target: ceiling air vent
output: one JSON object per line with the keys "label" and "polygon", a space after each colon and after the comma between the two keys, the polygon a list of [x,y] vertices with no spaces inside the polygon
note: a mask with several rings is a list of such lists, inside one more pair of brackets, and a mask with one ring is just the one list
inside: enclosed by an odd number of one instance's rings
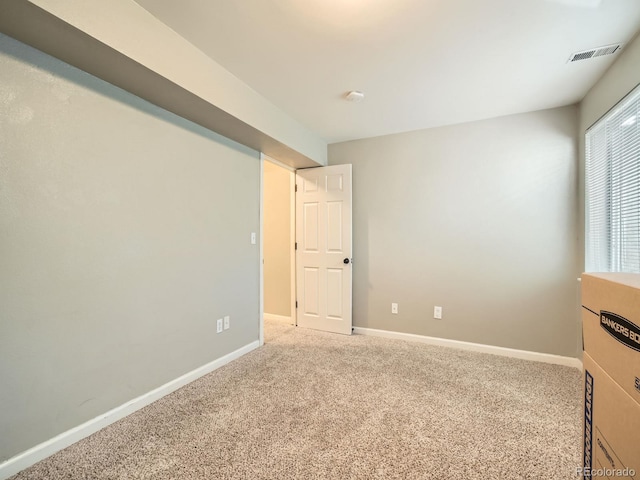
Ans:
{"label": "ceiling air vent", "polygon": [[610,45],[574,53],[572,54],[567,63],[579,61],[606,55],[610,55],[617,52],[621,48],[621,44],[613,44],[615,45]]}

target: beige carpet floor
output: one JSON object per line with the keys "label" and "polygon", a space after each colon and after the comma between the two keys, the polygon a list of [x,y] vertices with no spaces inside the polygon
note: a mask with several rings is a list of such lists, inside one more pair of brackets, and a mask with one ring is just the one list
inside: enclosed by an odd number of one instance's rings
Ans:
{"label": "beige carpet floor", "polygon": [[580,459],[581,373],[576,369],[373,337],[332,335],[267,321],[265,346],[210,374],[18,474],[15,479],[435,479],[441,480],[490,479],[575,479]]}

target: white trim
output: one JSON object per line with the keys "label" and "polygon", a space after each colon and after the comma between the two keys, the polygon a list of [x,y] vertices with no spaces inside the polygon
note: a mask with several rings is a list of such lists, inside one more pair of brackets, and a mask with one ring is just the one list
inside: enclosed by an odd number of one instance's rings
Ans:
{"label": "white trim", "polygon": [[290,174],[290,227],[289,225],[290,231],[290,284],[290,314],[294,325],[297,325],[297,318],[296,299],[297,295],[296,286],[296,252],[295,248],[296,238],[296,176],[295,171],[291,171]]}
{"label": "white trim", "polygon": [[582,364],[581,360],[577,358],[508,348],[474,343],[434,337],[383,330],[374,329],[359,327],[354,327],[354,333],[356,334],[412,341],[433,345],[453,348],[508,357],[572,367],[582,369]]}
{"label": "white trim", "polygon": [[225,365],[259,347],[259,342],[255,341],[222,357],[181,376],[155,389],[150,391],[88,421],[31,448],[11,458],[0,464],[0,480],[4,480],[63,449],[144,407],[197,379]]}
{"label": "white trim", "polygon": [[259,195],[259,310],[258,314],[259,320],[259,344],[260,346],[264,345],[264,321],[263,317],[264,309],[264,243],[263,239],[264,235],[264,160],[270,158],[260,152],[259,170],[260,168]]}
{"label": "white trim", "polygon": [[264,313],[264,314],[263,318],[266,320],[270,320],[280,322],[284,322],[292,324],[294,324],[294,323],[291,316],[286,316],[267,313]]}

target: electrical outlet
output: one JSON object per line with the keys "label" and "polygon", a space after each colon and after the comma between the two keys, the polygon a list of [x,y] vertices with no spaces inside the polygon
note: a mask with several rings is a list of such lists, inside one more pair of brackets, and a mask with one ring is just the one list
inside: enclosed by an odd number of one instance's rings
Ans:
{"label": "electrical outlet", "polygon": [[224,319],[224,330],[226,330],[230,328],[230,318],[229,316],[225,316]]}
{"label": "electrical outlet", "polygon": [[440,306],[435,306],[434,309],[434,319],[442,319],[442,307]]}
{"label": "electrical outlet", "polygon": [[391,306],[391,313],[394,314],[398,314],[398,304],[396,303],[392,303]]}
{"label": "electrical outlet", "polygon": [[217,322],[217,326],[216,331],[217,333],[221,333],[223,330],[223,319],[218,319]]}

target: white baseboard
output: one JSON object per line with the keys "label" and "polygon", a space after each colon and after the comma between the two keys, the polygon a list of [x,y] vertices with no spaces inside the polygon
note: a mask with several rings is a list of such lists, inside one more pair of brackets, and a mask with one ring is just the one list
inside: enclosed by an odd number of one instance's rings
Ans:
{"label": "white baseboard", "polygon": [[159,387],[80,425],[60,434],[13,457],[0,464],[0,480],[4,480],[14,475],[24,469],[88,436],[146,406],[193,381],[223,366],[253,350],[260,346],[257,340],[241,348],[179,377]]}
{"label": "white baseboard", "polygon": [[265,320],[270,320],[274,321],[285,322],[291,324],[293,324],[292,318],[289,316],[285,316],[267,313],[263,313],[265,314],[263,315]]}
{"label": "white baseboard", "polygon": [[432,345],[448,347],[477,352],[528,360],[572,367],[582,369],[582,364],[581,360],[577,358],[508,348],[474,343],[406,333],[358,327],[354,327],[354,333],[364,335],[375,336],[393,339],[399,339],[423,343]]}

